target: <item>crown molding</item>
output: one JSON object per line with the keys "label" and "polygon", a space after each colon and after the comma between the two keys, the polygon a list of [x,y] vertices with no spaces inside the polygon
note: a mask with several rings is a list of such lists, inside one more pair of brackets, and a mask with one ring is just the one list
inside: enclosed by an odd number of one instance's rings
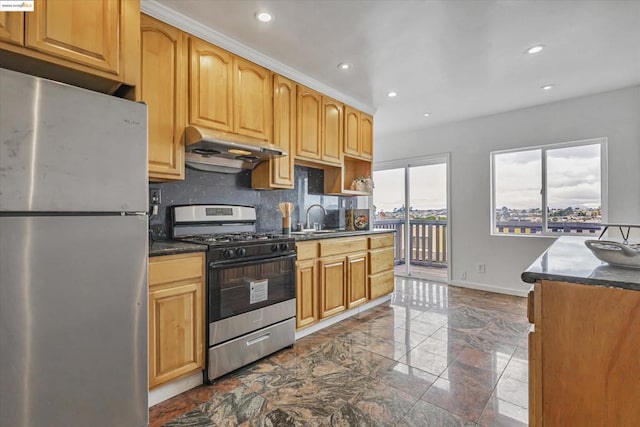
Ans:
{"label": "crown molding", "polygon": [[200,38],[228,51],[277,73],[329,96],[367,113],[373,115],[377,109],[347,95],[291,67],[245,45],[182,14],[171,9],[153,0],[141,0],[141,12],[160,20],[190,34]]}

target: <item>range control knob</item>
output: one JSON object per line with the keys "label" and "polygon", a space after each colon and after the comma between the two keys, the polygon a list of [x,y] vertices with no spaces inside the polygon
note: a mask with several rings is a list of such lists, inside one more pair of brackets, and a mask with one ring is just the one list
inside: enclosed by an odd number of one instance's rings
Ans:
{"label": "range control knob", "polygon": [[241,257],[245,255],[246,253],[246,249],[244,248],[237,248],[235,251],[236,256]]}
{"label": "range control knob", "polygon": [[273,252],[277,252],[279,249],[278,244],[274,244],[272,245],[271,246],[271,251]]}
{"label": "range control knob", "polygon": [[234,255],[234,250],[229,248],[225,249],[224,249],[222,253],[224,258],[232,258]]}
{"label": "range control knob", "polygon": [[285,243],[280,243],[279,246],[280,251],[284,252],[288,250],[288,245]]}

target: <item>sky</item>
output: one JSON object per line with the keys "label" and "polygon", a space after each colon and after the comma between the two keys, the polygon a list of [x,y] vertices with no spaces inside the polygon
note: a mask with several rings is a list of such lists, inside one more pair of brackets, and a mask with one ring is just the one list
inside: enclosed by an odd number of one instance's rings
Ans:
{"label": "sky", "polygon": [[[600,191],[600,145],[594,144],[587,146],[571,147],[547,150],[547,175],[548,207],[553,208],[579,207],[594,208],[601,206]],[[538,149],[511,153],[504,153],[495,155],[496,198],[496,209],[504,206],[517,209],[541,208],[541,177],[542,151]]]}
{"label": "sky", "polygon": [[[593,144],[586,146],[570,147],[547,150],[548,202],[549,207],[554,208],[578,207],[595,208],[601,206],[600,191],[601,186],[600,169],[600,144]],[[500,153],[495,156],[496,187],[496,208],[506,206],[513,209],[541,208],[541,149],[508,153]],[[411,206],[417,209],[446,209],[446,164],[410,167],[410,180]],[[404,168],[374,171],[373,178],[375,186],[373,202],[377,210],[391,211],[404,205]],[[487,183],[487,198],[490,193],[489,183]]]}
{"label": "sky", "polygon": [[[410,167],[410,191],[411,207],[422,210],[431,209],[446,209],[446,164]],[[373,203],[377,210],[391,211],[404,205],[404,168],[379,171],[374,171],[373,178],[375,187],[374,191]]]}

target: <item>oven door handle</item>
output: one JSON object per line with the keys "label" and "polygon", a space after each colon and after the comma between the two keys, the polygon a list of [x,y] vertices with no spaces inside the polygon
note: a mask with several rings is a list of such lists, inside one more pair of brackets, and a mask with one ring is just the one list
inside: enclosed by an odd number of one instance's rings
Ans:
{"label": "oven door handle", "polygon": [[213,261],[209,263],[209,268],[213,269],[218,268],[231,266],[234,267],[242,267],[254,264],[271,261],[277,261],[293,259],[294,261],[297,256],[296,252],[288,255],[281,255],[269,257],[260,257],[248,259],[242,261],[234,260],[217,261]]}

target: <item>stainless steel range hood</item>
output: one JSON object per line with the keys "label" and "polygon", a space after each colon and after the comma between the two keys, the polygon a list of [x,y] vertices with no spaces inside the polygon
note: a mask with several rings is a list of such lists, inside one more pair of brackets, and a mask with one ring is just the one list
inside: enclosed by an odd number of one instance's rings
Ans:
{"label": "stainless steel range hood", "polygon": [[194,126],[188,126],[185,130],[186,146],[185,161],[186,165],[192,168],[205,171],[228,173],[237,173],[243,170],[250,170],[263,161],[287,155],[288,154],[275,145],[264,142],[246,142],[236,135],[221,133]]}

